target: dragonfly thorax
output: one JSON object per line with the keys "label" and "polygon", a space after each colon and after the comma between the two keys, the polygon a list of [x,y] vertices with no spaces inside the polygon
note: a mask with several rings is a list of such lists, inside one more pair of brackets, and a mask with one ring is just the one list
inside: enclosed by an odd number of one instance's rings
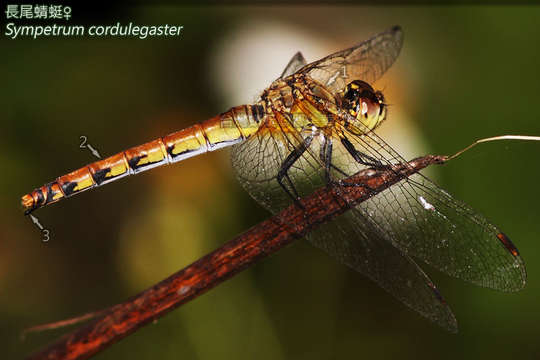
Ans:
{"label": "dragonfly thorax", "polygon": [[263,103],[268,115],[266,125],[271,128],[281,129],[291,127],[298,131],[302,131],[310,129],[314,127],[320,129],[325,128],[331,125],[333,116],[337,116],[338,112],[336,105],[336,97],[322,85],[316,81],[302,74],[295,74],[284,79],[277,79],[271,86],[265,90],[261,96],[261,103]]}

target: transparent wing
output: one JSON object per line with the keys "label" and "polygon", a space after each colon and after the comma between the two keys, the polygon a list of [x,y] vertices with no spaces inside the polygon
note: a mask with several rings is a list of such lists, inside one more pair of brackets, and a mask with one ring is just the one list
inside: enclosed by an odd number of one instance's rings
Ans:
{"label": "transparent wing", "polygon": [[445,273],[482,286],[504,291],[517,291],[524,287],[526,280],[525,266],[516,248],[500,230],[467,205],[455,199],[426,178],[418,174],[412,176],[358,206],[360,212],[371,217],[379,228],[392,243],[410,255],[422,260]]}
{"label": "transparent wing", "polygon": [[[371,221],[358,221],[363,215],[359,213],[354,215],[350,212],[309,235],[308,239],[316,246],[323,249],[343,263],[365,275],[405,304],[450,331],[457,331],[457,325],[453,315],[433,284],[412,259],[391,244]],[[242,185],[256,200],[268,209],[275,212],[289,204],[291,199],[277,182],[276,176],[285,160],[294,149],[300,147],[307,134],[290,131],[261,131],[243,143],[233,147],[232,154],[233,166]],[[304,155],[290,169],[289,176],[301,196],[311,192],[325,183],[316,149],[321,146],[315,139]]]}
{"label": "transparent wing", "polygon": [[365,41],[348,49],[334,53],[324,58],[309,64],[298,71],[318,81],[334,94],[344,89],[347,84],[354,80],[362,80],[371,84],[381,77],[388,68],[393,64],[400,52],[403,41],[403,34],[400,26],[396,26],[386,31],[380,33]]}
{"label": "transparent wing", "polygon": [[279,78],[284,78],[289,76],[293,74],[306,65],[307,63],[304,57],[301,52],[297,52],[291,59],[282,73]]}
{"label": "transparent wing", "polygon": [[[483,286],[504,291],[517,291],[525,286],[526,278],[525,265],[514,245],[500,230],[481,215],[466,204],[456,199],[421,174],[415,174],[360,204],[357,209],[365,218],[373,219],[372,226],[377,227],[387,240],[407,254],[420,259],[447,274]],[[364,135],[356,136],[363,130],[350,127],[342,132],[359,151],[387,163],[406,161],[373,132],[368,132]],[[337,147],[333,162],[342,164],[348,174],[354,173],[363,167],[355,162],[345,149]],[[366,220],[358,218],[357,222]]]}
{"label": "transparent wing", "polygon": [[[358,205],[356,211],[362,215],[350,218],[355,224],[372,230],[375,236],[383,238],[406,254],[415,257],[452,276],[483,286],[504,291],[515,291],[524,287],[526,280],[525,265],[514,245],[497,227],[467,205],[457,200],[422,175],[416,174],[405,179]],[[288,154],[303,141],[304,135],[290,131],[266,131],[249,139],[245,144],[236,145],[233,151],[233,163],[242,184],[255,199],[268,209],[275,212],[290,204],[291,199],[276,181],[276,175]],[[341,143],[340,137],[345,136],[358,151],[387,164],[406,161],[373,132],[351,126],[342,130],[340,135],[333,134],[332,171],[334,179],[353,174],[366,167],[357,163]],[[302,197],[325,184],[324,167],[319,159],[320,141],[314,140],[304,154],[289,171],[290,179]],[[347,234],[335,235],[346,238]]]}
{"label": "transparent wing", "polygon": [[[418,267],[412,258],[417,258],[450,275],[484,286],[505,291],[514,291],[522,288],[526,280],[525,266],[515,246],[499,229],[467,205],[455,199],[419,173],[403,180],[365,201],[333,222],[310,234],[309,240],[339,260],[367,276],[412,308],[448,329],[453,330],[456,326],[454,317],[427,276]],[[341,120],[322,130],[308,125],[306,130],[298,131],[288,114],[274,112],[274,117],[265,119],[276,124],[265,123],[258,132],[232,149],[233,166],[242,185],[254,199],[272,212],[277,212],[292,202],[291,193],[302,197],[325,185],[329,179],[336,180],[352,175],[366,167],[354,159],[367,159],[378,166],[406,161],[370,129],[352,126],[358,121],[342,121],[349,115],[344,112],[338,116]],[[336,94],[355,78],[372,83],[389,68],[401,49],[402,35],[400,28],[395,27],[354,47],[331,55],[301,68],[298,72],[316,80]],[[283,74],[287,74],[298,67],[299,62],[292,59]],[[284,164],[288,164],[287,171],[283,172]]]}
{"label": "transparent wing", "polygon": [[[277,176],[286,157],[304,142],[302,135],[290,128],[282,131],[260,131],[241,144],[233,145],[232,150],[232,165],[241,184],[253,198],[271,212],[277,212],[291,203],[291,198],[277,181]],[[316,157],[311,151],[307,151],[298,161],[294,163],[288,173],[288,176],[301,197],[312,192],[314,188],[324,186],[324,181],[321,177],[320,171],[321,167]]]}
{"label": "transparent wing", "polygon": [[372,219],[364,219],[364,214],[353,209],[343,215],[335,221],[323,225],[307,236],[309,241],[348,266],[365,275],[409,307],[451,332],[457,332],[457,322],[451,310],[429,278],[411,258],[385,240],[383,233],[374,230],[375,226]]}

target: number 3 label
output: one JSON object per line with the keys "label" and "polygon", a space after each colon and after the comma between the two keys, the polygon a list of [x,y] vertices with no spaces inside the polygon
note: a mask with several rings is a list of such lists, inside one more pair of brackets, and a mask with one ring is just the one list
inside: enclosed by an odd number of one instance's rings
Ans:
{"label": "number 3 label", "polygon": [[43,231],[42,229],[43,239],[42,237],[42,242],[48,242],[50,239],[50,234],[49,230],[45,229]]}

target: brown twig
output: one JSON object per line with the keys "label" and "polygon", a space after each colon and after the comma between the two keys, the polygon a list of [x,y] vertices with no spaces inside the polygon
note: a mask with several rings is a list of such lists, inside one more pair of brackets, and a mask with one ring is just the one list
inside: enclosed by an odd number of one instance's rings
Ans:
{"label": "brown twig", "polygon": [[448,157],[428,155],[384,170],[364,170],[338,184],[320,189],[309,196],[300,200],[300,204],[294,204],[269,219],[258,224],[221,247],[152,287],[126,301],[111,308],[98,318],[66,335],[44,349],[31,355],[26,359],[86,359],[132,333],[144,325],[162,316],[181,305],[193,299],[243,270],[252,264],[307,234],[318,225],[331,220],[357,204],[431,164],[440,164],[446,161]]}

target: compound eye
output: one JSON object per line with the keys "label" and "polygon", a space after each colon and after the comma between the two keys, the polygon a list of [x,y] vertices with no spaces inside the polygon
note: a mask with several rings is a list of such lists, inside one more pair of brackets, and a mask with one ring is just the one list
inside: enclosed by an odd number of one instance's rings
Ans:
{"label": "compound eye", "polygon": [[374,90],[370,85],[365,82],[358,80],[354,80],[345,87],[343,99],[346,105],[353,105],[357,102],[359,97],[367,95],[371,93],[374,94]]}
{"label": "compound eye", "polygon": [[374,99],[371,95],[359,98],[359,103],[356,118],[360,119],[362,117],[366,119],[369,118],[378,117],[383,114],[383,109],[384,105],[383,102],[378,99]]}
{"label": "compound eye", "polygon": [[351,115],[365,126],[372,129],[378,125],[383,120],[385,115],[384,102],[384,98],[380,92],[375,92],[371,86],[363,81],[356,80],[347,85],[343,97],[343,105],[345,109]]}

